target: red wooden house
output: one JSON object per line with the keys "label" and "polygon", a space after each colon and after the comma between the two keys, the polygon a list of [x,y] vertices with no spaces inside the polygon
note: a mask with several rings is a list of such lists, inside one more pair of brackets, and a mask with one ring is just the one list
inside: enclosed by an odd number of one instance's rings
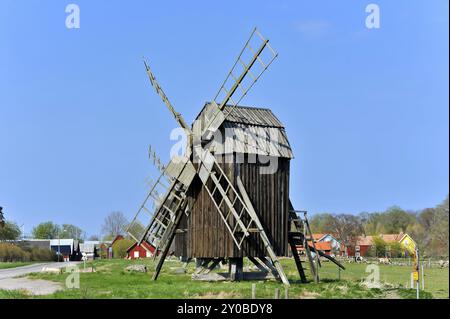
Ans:
{"label": "red wooden house", "polygon": [[135,243],[127,249],[127,258],[130,259],[147,258],[153,256],[155,249],[153,246],[144,241],[139,245]]}

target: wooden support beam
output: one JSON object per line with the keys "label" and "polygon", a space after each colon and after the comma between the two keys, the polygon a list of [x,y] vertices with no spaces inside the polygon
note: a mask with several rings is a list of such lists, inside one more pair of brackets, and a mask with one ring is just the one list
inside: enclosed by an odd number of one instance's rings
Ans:
{"label": "wooden support beam", "polygon": [[207,267],[207,269],[203,271],[203,274],[207,274],[213,270],[222,260],[222,258],[218,258],[213,260],[212,260],[211,264]]}
{"label": "wooden support beam", "polygon": [[260,271],[268,273],[271,272],[271,269],[265,265],[262,261],[255,257],[248,256],[247,258],[257,267]]}
{"label": "wooden support beam", "polygon": [[197,258],[197,262],[196,271],[195,269],[194,275],[197,275],[204,271],[207,267],[208,265],[212,260],[212,258]]}
{"label": "wooden support beam", "polygon": [[309,246],[310,250],[311,250],[318,253],[320,256],[325,258],[329,260],[335,264],[340,268],[344,270],[345,270],[345,268],[339,261],[332,257],[326,254],[322,251],[317,249],[312,248],[314,247]]}
{"label": "wooden support beam", "polygon": [[241,257],[239,258],[229,258],[229,277],[231,281],[241,281],[243,278],[243,258]]}

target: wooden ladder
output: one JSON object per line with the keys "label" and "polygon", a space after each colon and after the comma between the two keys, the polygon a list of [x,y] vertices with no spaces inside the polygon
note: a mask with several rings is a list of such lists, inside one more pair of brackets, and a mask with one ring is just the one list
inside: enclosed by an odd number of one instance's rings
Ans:
{"label": "wooden ladder", "polygon": [[[297,249],[297,245],[302,245],[306,254],[309,264],[309,268],[312,276],[315,282],[319,282],[319,273],[318,269],[320,261],[317,261],[318,257],[317,252],[314,245],[314,249],[316,261],[314,259],[311,253],[311,248],[308,242],[307,233],[310,237],[310,240],[314,243],[311,232],[309,226],[307,222],[305,211],[300,211],[294,210],[292,203],[289,200],[289,209],[290,231],[288,234],[288,238],[291,249],[295,262],[301,278],[302,282],[306,282],[304,271]],[[304,219],[298,216],[297,213],[304,213]]]}

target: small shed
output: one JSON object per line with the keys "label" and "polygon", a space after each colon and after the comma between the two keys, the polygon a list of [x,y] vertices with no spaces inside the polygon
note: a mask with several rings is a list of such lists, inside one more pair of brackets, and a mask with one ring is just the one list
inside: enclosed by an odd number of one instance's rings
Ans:
{"label": "small shed", "polygon": [[127,258],[130,259],[148,258],[153,256],[155,249],[152,245],[148,244],[145,240],[139,245],[135,243],[127,249]]}

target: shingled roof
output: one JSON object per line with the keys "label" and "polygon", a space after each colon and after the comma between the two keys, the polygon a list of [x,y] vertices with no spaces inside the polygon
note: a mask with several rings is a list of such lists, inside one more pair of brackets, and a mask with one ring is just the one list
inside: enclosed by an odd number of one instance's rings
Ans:
{"label": "shingled roof", "polygon": [[[257,107],[241,106],[237,106],[232,109],[232,106],[226,105],[224,111],[225,114],[229,113],[222,126],[234,135],[233,142],[233,147],[225,150],[219,142],[214,140],[210,149],[214,154],[222,154],[231,152],[264,155],[268,156],[281,157],[292,159],[293,154],[283,125],[270,109]],[[195,120],[203,121],[203,115],[211,105],[207,102]]]}
{"label": "shingled roof", "polygon": [[231,113],[226,117],[226,122],[260,126],[279,128],[284,128],[283,124],[277,118],[270,109],[264,108],[253,107],[243,106],[237,106],[233,110],[231,106],[226,105],[224,111],[226,115],[232,109]]}

